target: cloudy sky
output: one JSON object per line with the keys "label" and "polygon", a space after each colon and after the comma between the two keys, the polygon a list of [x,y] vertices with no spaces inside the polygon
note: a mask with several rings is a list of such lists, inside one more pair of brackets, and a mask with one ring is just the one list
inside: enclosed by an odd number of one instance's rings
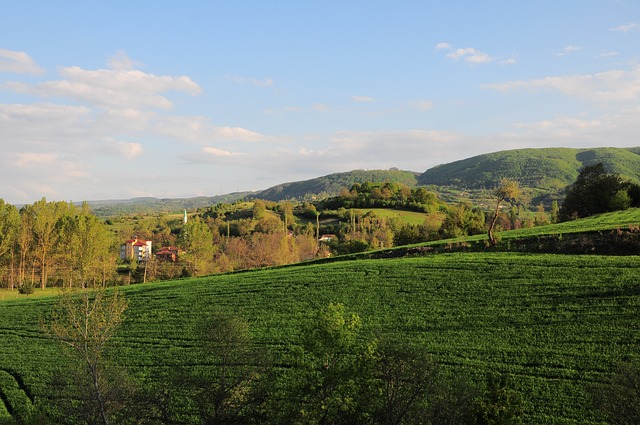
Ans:
{"label": "cloudy sky", "polygon": [[422,172],[432,166],[488,152],[514,148],[640,146],[640,0],[486,0],[301,1],[277,0],[86,1],[2,0],[0,30],[0,198],[12,203],[30,203],[41,198],[72,201],[124,198],[140,196],[171,197],[209,196],[237,191],[264,189],[276,184],[356,169],[386,169],[391,167]]}

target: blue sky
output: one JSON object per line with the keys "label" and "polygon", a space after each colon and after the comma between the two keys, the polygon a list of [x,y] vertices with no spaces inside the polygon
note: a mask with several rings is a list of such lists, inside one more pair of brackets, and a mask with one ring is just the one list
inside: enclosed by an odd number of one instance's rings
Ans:
{"label": "blue sky", "polygon": [[72,1],[2,0],[0,28],[0,197],[11,203],[29,203],[39,199],[80,201],[144,196],[167,197],[209,196],[237,191],[266,189],[272,185],[356,169],[385,169],[393,167],[420,172],[439,164],[508,148],[638,146],[640,130],[640,4],[637,0],[437,1],[108,1]]}

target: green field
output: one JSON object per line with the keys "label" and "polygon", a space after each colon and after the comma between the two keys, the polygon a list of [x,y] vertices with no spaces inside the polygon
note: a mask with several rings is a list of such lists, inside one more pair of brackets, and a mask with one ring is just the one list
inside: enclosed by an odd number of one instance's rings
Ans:
{"label": "green field", "polygon": [[[366,331],[391,334],[422,344],[442,366],[478,375],[491,370],[510,373],[518,390],[526,395],[525,423],[599,423],[603,418],[591,406],[586,388],[604,380],[619,362],[640,359],[640,257],[574,256],[496,253],[492,254],[447,254],[418,258],[349,261],[222,275],[203,278],[125,287],[124,292],[130,304],[126,320],[117,337],[120,347],[120,359],[134,375],[155,376],[168,367],[197,363],[194,357],[195,336],[193,330],[213,306],[242,314],[249,321],[256,343],[279,355],[298,340],[301,326],[315,311],[331,302],[340,302],[362,317]],[[0,382],[19,404],[54,397],[56,389],[46,384],[57,364],[62,361],[56,344],[45,338],[39,323],[47,318],[55,296],[4,301],[0,306],[0,371],[10,372]],[[19,378],[20,384],[12,383],[10,376]]]}

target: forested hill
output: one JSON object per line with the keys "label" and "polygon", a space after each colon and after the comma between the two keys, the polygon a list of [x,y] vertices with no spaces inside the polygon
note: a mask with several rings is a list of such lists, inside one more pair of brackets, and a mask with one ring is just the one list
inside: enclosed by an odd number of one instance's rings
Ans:
{"label": "forested hill", "polygon": [[230,203],[244,198],[253,192],[238,192],[234,193],[207,197],[161,199],[153,197],[143,197],[124,200],[87,201],[96,215],[103,217],[126,214],[168,212],[173,212],[180,211],[184,209],[190,210],[198,208],[203,208],[220,203]]}
{"label": "forested hill", "polygon": [[604,148],[582,149],[560,148],[522,149],[496,152],[477,156],[434,167],[423,173],[418,179],[419,185],[444,185],[473,189],[494,188],[502,177],[518,180],[522,186],[553,191],[560,189],[574,182],[582,167],[602,162],[609,172],[620,174],[623,178],[640,181],[640,147],[634,148]]}
{"label": "forested hill", "polygon": [[416,186],[419,173],[392,169],[390,170],[356,170],[348,172],[338,173],[328,175],[304,181],[284,183],[256,193],[249,197],[273,201],[278,201],[288,199],[309,199],[315,196],[321,198],[337,196],[342,188],[350,188],[354,183],[375,182],[385,182],[402,183],[410,187]]}

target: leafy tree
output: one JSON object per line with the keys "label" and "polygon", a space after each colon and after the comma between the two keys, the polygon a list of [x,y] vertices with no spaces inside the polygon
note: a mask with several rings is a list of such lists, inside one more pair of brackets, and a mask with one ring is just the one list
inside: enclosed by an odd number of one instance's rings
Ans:
{"label": "leafy tree", "polygon": [[499,214],[500,207],[502,202],[506,201],[512,204],[518,201],[522,194],[518,183],[514,180],[503,178],[498,186],[494,191],[494,194],[497,199],[497,201],[493,217],[488,229],[488,234],[489,240],[492,245],[496,245],[497,241],[493,233]]}
{"label": "leafy tree", "polygon": [[314,318],[304,327],[302,335],[302,345],[297,353],[294,368],[286,377],[285,404],[282,409],[288,423],[325,424],[358,423],[358,415],[366,402],[361,390],[365,387],[367,358],[372,356],[374,346],[360,344],[357,337],[361,326],[361,318],[353,313],[348,313],[343,305],[332,303],[317,312]]}
{"label": "leafy tree", "polygon": [[580,218],[605,212],[625,209],[637,201],[630,196],[635,193],[635,185],[622,179],[618,174],[608,173],[602,163],[584,167],[580,172],[575,182],[569,186],[559,213],[561,221],[565,221],[575,218]]}
{"label": "leafy tree", "polygon": [[9,288],[14,289],[14,252],[13,248],[16,243],[17,236],[19,231],[20,221],[19,211],[12,204],[5,204],[4,200],[0,199],[0,263],[9,263],[10,272],[9,273]]}
{"label": "leafy tree", "polygon": [[181,247],[186,252],[181,256],[186,262],[192,275],[199,275],[207,272],[213,259],[214,250],[212,233],[208,226],[201,219],[195,219],[188,222],[184,227],[180,236],[179,243]]}
{"label": "leafy tree", "polygon": [[37,255],[40,266],[41,289],[46,288],[48,277],[49,267],[51,263],[51,254],[59,235],[57,231],[57,223],[62,215],[69,207],[67,203],[63,202],[56,202],[48,203],[44,197],[39,201],[35,202],[31,208],[26,211],[32,215],[31,221]]}
{"label": "leafy tree", "polygon": [[72,360],[68,365],[73,387],[79,392],[75,396],[82,404],[76,409],[72,409],[87,423],[101,423],[105,425],[112,423],[115,413],[123,408],[124,391],[127,387],[124,383],[123,376],[110,367],[105,356],[112,339],[123,320],[127,302],[119,291],[108,292],[104,289],[97,290],[63,293],[55,304],[50,322],[46,327],[51,336],[69,348]]}
{"label": "leafy tree", "polygon": [[256,384],[265,370],[264,356],[258,353],[251,341],[248,322],[239,316],[221,311],[212,311],[204,321],[198,334],[201,335],[201,358],[211,365],[189,380],[197,390],[196,398],[202,423],[213,424],[244,423],[257,412],[263,398],[261,388]]}
{"label": "leafy tree", "polygon": [[446,238],[451,238],[467,235],[479,234],[485,231],[485,217],[483,212],[477,208],[473,208],[469,203],[461,203],[460,204],[449,207],[446,212],[445,218],[442,223],[440,230],[441,235]]}
{"label": "leafy tree", "polygon": [[387,425],[396,425],[408,423],[419,423],[425,420],[428,415],[429,400],[433,395],[436,385],[436,372],[435,365],[426,351],[422,348],[391,339],[380,344],[376,354],[375,375],[378,379],[379,385],[375,399],[379,400],[376,406],[374,415],[376,423]]}

